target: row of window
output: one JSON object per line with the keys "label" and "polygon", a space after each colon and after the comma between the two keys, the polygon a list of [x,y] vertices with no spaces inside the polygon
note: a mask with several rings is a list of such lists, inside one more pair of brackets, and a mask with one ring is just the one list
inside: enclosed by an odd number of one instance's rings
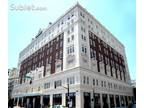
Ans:
{"label": "row of window", "polygon": [[[71,84],[69,85],[74,84],[75,84],[75,77],[74,76],[72,77],[67,78],[67,84]],[[54,87],[56,88],[62,86],[62,80],[56,80],[58,81],[54,81]],[[46,89],[50,88],[50,82],[46,82],[48,83],[44,83],[44,89]]]}
{"label": "row of window", "polygon": [[74,44],[68,47],[67,48],[67,54],[75,53],[74,52],[75,48],[74,50]]}
{"label": "row of window", "polygon": [[100,85],[102,87],[108,88],[107,87],[110,89],[115,88],[113,89],[126,90],[126,87],[124,86],[113,83],[104,81],[101,81],[97,79],[92,79],[92,82],[91,81],[90,83],[90,78],[87,76],[88,77],[84,76],[83,77],[83,84],[85,84],[89,85],[90,84],[91,82],[94,87],[95,86],[99,86]]}
{"label": "row of window", "polygon": [[71,35],[71,36],[67,38],[67,43],[69,43],[73,41],[74,39],[74,35]]}
{"label": "row of window", "polygon": [[[35,42],[37,43],[27,48],[20,54],[20,58],[25,58],[30,55],[35,51],[39,49],[39,46],[43,46],[45,43],[46,45],[47,40],[46,42],[47,39],[46,38],[42,40],[45,40],[43,41],[39,42],[41,41]],[[59,41],[59,40],[64,38],[63,37],[61,34],[60,36],[56,37],[57,38],[53,40],[48,43],[46,47],[52,46],[54,42]],[[41,44],[42,44],[43,45],[41,45]],[[22,53],[23,53],[23,54],[22,55]]]}

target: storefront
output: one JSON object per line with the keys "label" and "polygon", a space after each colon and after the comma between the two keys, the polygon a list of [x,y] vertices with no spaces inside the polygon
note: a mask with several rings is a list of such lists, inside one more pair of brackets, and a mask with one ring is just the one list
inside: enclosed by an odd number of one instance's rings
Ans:
{"label": "storefront", "polygon": [[[73,93],[69,93],[70,100],[72,108],[75,108],[76,106],[76,93],[74,91]],[[66,105],[68,108],[68,93],[66,93]]]}
{"label": "storefront", "polygon": [[116,106],[119,107],[120,107],[120,103],[119,96],[117,95],[115,96],[116,102]]}
{"label": "storefront", "polygon": [[84,108],[91,108],[91,102],[90,93],[86,92],[84,92]]}
{"label": "storefront", "polygon": [[49,107],[50,103],[50,95],[44,95],[43,97],[43,101],[44,107]]}
{"label": "storefront", "polygon": [[125,106],[124,99],[124,97],[122,96],[120,96],[121,104],[121,106]]}
{"label": "storefront", "polygon": [[62,94],[53,94],[53,105],[61,105],[62,103]]}
{"label": "storefront", "polygon": [[108,108],[108,99],[107,94],[102,94],[103,106],[103,108]]}
{"label": "storefront", "polygon": [[94,108],[101,108],[100,98],[100,94],[96,93],[94,93]]}
{"label": "storefront", "polygon": [[111,95],[109,96],[110,100],[110,106],[111,108],[115,107],[114,102],[114,95]]}

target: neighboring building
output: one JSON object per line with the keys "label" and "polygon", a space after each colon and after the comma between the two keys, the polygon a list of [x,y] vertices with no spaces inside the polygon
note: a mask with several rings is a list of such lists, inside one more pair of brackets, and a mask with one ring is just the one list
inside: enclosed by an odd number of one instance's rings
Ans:
{"label": "neighboring building", "polygon": [[136,80],[131,80],[131,85],[133,88],[133,92],[134,100],[136,103]]}
{"label": "neighboring building", "polygon": [[[13,91],[13,97],[17,103],[24,104],[28,105],[29,104],[36,108],[40,105],[50,106],[60,104],[67,107],[68,102],[68,98],[67,89],[63,88],[69,84],[70,92],[70,98],[72,101],[72,106],[75,108],[110,108],[116,106],[127,106],[129,101],[131,101],[133,95],[132,92],[132,88],[130,85],[130,78],[124,45],[117,40],[108,30],[89,13],[82,7],[78,3],[75,6],[71,8],[55,22],[45,29],[39,31],[36,37],[32,41],[25,49],[20,52],[19,59],[18,68],[20,80],[20,84],[16,85]],[[33,78],[32,84],[29,83],[30,79],[24,78],[25,75]]]}
{"label": "neighboring building", "polygon": [[12,68],[14,69],[8,69],[8,99],[11,99],[12,97],[12,92],[14,85],[18,83],[17,79],[13,79],[17,77],[18,77],[18,73],[17,68]]}

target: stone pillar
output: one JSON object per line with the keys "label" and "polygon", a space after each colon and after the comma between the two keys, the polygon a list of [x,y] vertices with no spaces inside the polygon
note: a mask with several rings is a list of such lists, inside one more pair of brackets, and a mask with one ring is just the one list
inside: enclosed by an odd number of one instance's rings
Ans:
{"label": "stone pillar", "polygon": [[94,108],[94,91],[92,91],[91,94],[91,108]]}
{"label": "stone pillar", "polygon": [[17,99],[17,107],[19,104],[19,96]]}
{"label": "stone pillar", "polygon": [[64,92],[62,95],[62,106],[66,106],[66,94]]}
{"label": "stone pillar", "polygon": [[28,97],[26,103],[27,107],[28,107],[30,99]]}
{"label": "stone pillar", "polygon": [[15,105],[15,99],[14,97],[13,105]]}
{"label": "stone pillar", "polygon": [[33,108],[35,108],[35,98],[33,98]]}
{"label": "stone pillar", "polygon": [[76,91],[76,108],[84,108],[84,99],[83,92],[82,91],[78,91],[77,93]]}
{"label": "stone pillar", "polygon": [[43,107],[43,96],[40,96],[40,102],[41,108]]}
{"label": "stone pillar", "polygon": [[116,102],[116,98],[114,94],[114,106],[116,107],[117,106]]}
{"label": "stone pillar", "polygon": [[23,107],[24,105],[23,100],[23,96],[21,99],[22,99],[21,102]]}
{"label": "stone pillar", "polygon": [[52,108],[53,104],[53,94],[50,94],[50,108]]}
{"label": "stone pillar", "polygon": [[122,106],[121,101],[121,96],[119,94],[119,98],[120,108]]}
{"label": "stone pillar", "polygon": [[100,92],[100,98],[101,108],[103,108],[103,103],[102,94]]}
{"label": "stone pillar", "polygon": [[110,97],[108,93],[107,95],[108,103],[108,107],[110,108]]}
{"label": "stone pillar", "polygon": [[124,106],[126,106],[126,103],[125,96],[123,96]]}

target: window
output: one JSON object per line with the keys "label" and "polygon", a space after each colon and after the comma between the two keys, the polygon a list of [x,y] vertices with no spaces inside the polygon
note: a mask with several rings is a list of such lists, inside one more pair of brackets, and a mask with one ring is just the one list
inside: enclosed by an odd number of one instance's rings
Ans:
{"label": "window", "polygon": [[70,34],[70,30],[68,30],[67,32],[68,36]]}
{"label": "window", "polygon": [[60,80],[56,81],[54,83],[55,88],[61,86],[62,86],[62,81]]}
{"label": "window", "polygon": [[72,35],[71,38],[71,40],[74,40],[74,35]]}
{"label": "window", "polygon": [[44,85],[44,89],[46,89],[50,88],[50,83],[45,83]]}
{"label": "window", "polygon": [[86,37],[84,35],[84,39],[86,42]]}
{"label": "window", "polygon": [[60,41],[60,47],[64,46],[63,45],[63,41]]}
{"label": "window", "polygon": [[84,37],[82,34],[81,36],[82,40]]}
{"label": "window", "polygon": [[67,47],[67,54],[73,53],[74,51],[74,45]]}
{"label": "window", "polygon": [[101,87],[103,87],[103,81],[101,81]]}
{"label": "window", "polygon": [[62,49],[59,54],[59,58],[62,59],[63,54],[62,53]]}
{"label": "window", "polygon": [[84,52],[84,46],[82,46],[82,52]]}
{"label": "window", "polygon": [[69,43],[70,42],[70,38],[67,38],[67,42]]}
{"label": "window", "polygon": [[84,75],[83,80],[84,85],[86,82],[86,77]]}
{"label": "window", "polygon": [[52,61],[52,56],[50,56],[49,59],[49,63],[53,62]]}
{"label": "window", "polygon": [[85,51],[84,49],[85,55],[87,53],[87,49],[85,45]]}
{"label": "window", "polygon": [[52,47],[50,47],[50,53],[52,53]]}
{"label": "window", "polygon": [[55,59],[59,59],[59,56],[58,51],[55,56]]}
{"label": "window", "polygon": [[95,79],[93,79],[93,87],[95,84]]}
{"label": "window", "polygon": [[41,78],[42,76],[42,74],[38,74],[38,78]]}
{"label": "window", "polygon": [[104,87],[106,87],[106,81],[104,81]]}
{"label": "window", "polygon": [[67,84],[74,84],[75,83],[75,79],[74,76],[72,77],[67,78]]}
{"label": "window", "polygon": [[87,84],[89,84],[89,77],[87,77]]}
{"label": "window", "polygon": [[96,80],[97,84],[98,87],[98,80]]}
{"label": "window", "polygon": [[72,27],[71,30],[72,33],[74,31],[74,27]]}

